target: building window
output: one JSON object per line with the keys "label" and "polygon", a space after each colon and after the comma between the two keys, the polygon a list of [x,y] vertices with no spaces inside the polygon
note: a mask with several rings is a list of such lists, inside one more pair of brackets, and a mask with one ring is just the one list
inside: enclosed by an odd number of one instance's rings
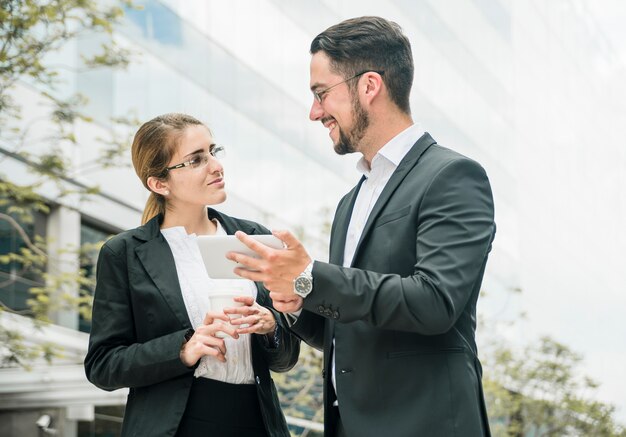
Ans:
{"label": "building window", "polygon": [[121,435],[121,431],[125,407],[126,406],[95,406],[95,417],[93,422],[78,421],[77,437],[112,437]]}
{"label": "building window", "polygon": [[[95,273],[100,244],[108,239],[114,233],[110,230],[106,230],[94,224],[88,222],[83,219],[81,222],[81,238],[80,242],[81,246],[80,267],[83,271],[85,276],[95,280]],[[90,314],[85,314],[81,311],[79,317],[79,330],[83,332],[90,332],[91,324],[91,319]],[[81,289],[81,295],[85,295],[93,296],[94,286],[83,286]]]}
{"label": "building window", "polygon": [[[11,310],[28,314],[29,307],[27,301],[30,297],[29,290],[33,287],[41,287],[43,283],[40,274],[20,261],[8,258],[8,254],[19,254],[23,249],[27,249],[28,245],[13,224],[4,219],[0,218],[0,303]],[[45,215],[36,212],[31,221],[25,221],[12,216],[28,237],[31,242],[35,242],[35,235],[45,239]],[[6,207],[0,207],[0,213],[7,214]]]}

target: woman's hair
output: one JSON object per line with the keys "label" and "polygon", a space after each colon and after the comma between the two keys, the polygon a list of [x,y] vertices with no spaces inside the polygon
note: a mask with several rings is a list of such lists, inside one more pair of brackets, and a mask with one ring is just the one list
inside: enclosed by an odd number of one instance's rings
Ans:
{"label": "woman's hair", "polygon": [[[322,51],[329,57],[331,68],[336,72],[347,78],[366,71],[384,71],[383,80],[387,87],[391,100],[405,113],[410,114],[409,98],[413,80],[414,68],[410,42],[398,24],[379,17],[365,16],[346,20],[330,27],[315,37],[311,44],[310,49],[311,55]],[[354,90],[356,86],[356,82],[348,84],[349,89]]]}
{"label": "woman's hair", "polygon": [[168,173],[166,169],[168,164],[175,152],[181,137],[187,127],[200,125],[206,127],[203,123],[191,116],[179,113],[171,113],[158,116],[143,124],[135,134],[131,148],[132,161],[136,173],[143,184],[151,192],[143,212],[141,223],[145,223],[156,215],[165,213],[166,205],[165,198],[161,195],[151,191],[147,182],[150,177],[161,179],[167,179]]}

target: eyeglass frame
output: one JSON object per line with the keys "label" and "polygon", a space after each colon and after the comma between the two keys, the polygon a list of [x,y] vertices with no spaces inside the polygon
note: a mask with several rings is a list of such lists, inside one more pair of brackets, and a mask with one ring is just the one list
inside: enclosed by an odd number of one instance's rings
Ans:
{"label": "eyeglass frame", "polygon": [[323,96],[332,89],[337,86],[370,72],[373,72],[383,76],[385,72],[384,70],[366,70],[356,74],[355,75],[320,91],[312,91],[315,100],[320,104],[321,104],[323,100]]}
{"label": "eyeglass frame", "polygon": [[[221,153],[225,154],[225,146],[219,145],[212,143],[209,147],[209,151],[196,154],[195,157],[187,161],[171,166],[165,168],[165,171],[168,172],[175,169],[187,167],[191,166],[193,161],[199,156],[204,157],[208,155],[212,156],[213,158],[218,159],[216,155]],[[208,158],[207,161],[205,165],[208,164]]]}

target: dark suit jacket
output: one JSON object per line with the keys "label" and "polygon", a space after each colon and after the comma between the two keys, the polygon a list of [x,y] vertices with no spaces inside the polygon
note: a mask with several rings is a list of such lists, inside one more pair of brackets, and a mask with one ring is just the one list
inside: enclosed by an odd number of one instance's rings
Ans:
{"label": "dark suit jacket", "polygon": [[493,201],[489,181],[482,167],[472,160],[438,145],[428,134],[424,134],[401,162],[382,192],[369,217],[356,250],[351,268],[342,267],[346,233],[355,200],[362,181],[339,202],[331,232],[330,263],[315,262],[313,269],[313,291],[304,301],[304,310],[292,328],[304,341],[324,351],[326,435],[332,435],[334,424],[331,409],[331,346],[335,338],[337,394],[341,418],[348,436],[430,437],[439,436],[468,437],[490,435],[481,386],[481,369],[475,344],[476,304],[487,259],[495,233]]}
{"label": "dark suit jacket", "polygon": [[[168,244],[160,232],[161,215],[138,228],[119,234],[108,241],[101,250],[98,261],[91,334],[85,364],[87,378],[95,385],[105,390],[130,387],[122,431],[122,436],[174,436],[185,408],[194,372],[180,361],[179,354],[186,330],[192,327],[183,301],[173,256]],[[287,371],[297,362],[300,341],[279,325],[279,348],[271,348],[264,336],[252,335],[252,359],[261,411],[269,436],[284,437],[289,435],[269,371]],[[231,234],[238,230],[253,234],[267,234],[268,230],[253,222],[232,218],[209,209],[209,217],[218,219],[226,231]],[[262,306],[271,307],[271,302],[265,289],[258,285],[258,301]]]}

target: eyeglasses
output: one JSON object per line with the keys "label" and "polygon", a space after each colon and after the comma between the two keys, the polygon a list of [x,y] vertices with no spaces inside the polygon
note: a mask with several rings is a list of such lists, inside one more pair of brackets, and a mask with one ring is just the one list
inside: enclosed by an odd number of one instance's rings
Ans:
{"label": "eyeglasses", "polygon": [[332,89],[337,86],[347,82],[369,72],[374,72],[380,75],[384,75],[384,71],[380,70],[366,70],[355,75],[342,81],[320,91],[312,91],[316,101],[321,104],[324,96],[327,93]]}
{"label": "eyeglasses", "polygon": [[225,150],[224,146],[220,146],[212,144],[209,151],[196,154],[189,160],[166,168],[165,170],[169,171],[180,168],[189,167],[195,169],[203,167],[207,165],[209,161],[209,155],[216,159],[220,159],[225,157]]}

